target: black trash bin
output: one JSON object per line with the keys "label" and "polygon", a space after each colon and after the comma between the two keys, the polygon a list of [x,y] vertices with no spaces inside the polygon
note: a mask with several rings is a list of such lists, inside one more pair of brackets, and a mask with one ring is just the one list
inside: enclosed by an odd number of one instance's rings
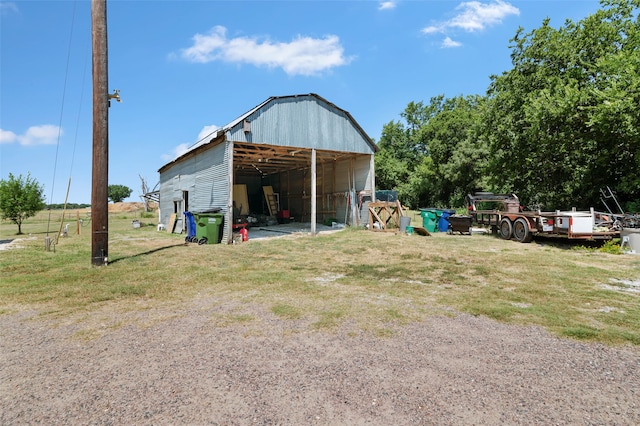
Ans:
{"label": "black trash bin", "polygon": [[458,232],[462,234],[467,234],[471,235],[472,229],[472,220],[471,216],[463,215],[454,215],[447,217],[449,224],[449,228],[447,232],[451,234],[454,232]]}

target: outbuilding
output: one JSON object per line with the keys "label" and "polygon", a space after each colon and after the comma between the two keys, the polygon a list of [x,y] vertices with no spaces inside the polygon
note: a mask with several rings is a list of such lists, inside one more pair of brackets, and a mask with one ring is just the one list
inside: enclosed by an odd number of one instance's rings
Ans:
{"label": "outbuilding", "polygon": [[330,220],[355,226],[366,220],[366,200],[374,201],[375,193],[374,155],[377,150],[376,145],[349,113],[316,94],[306,94],[275,97],[271,97],[197,143],[186,152],[159,169],[160,179],[159,202],[161,224],[173,223],[171,231],[181,231],[184,211],[196,212],[217,211],[224,215],[222,234],[222,242],[232,242],[234,215],[261,214],[284,219],[310,223],[312,234],[316,231],[315,224]]}

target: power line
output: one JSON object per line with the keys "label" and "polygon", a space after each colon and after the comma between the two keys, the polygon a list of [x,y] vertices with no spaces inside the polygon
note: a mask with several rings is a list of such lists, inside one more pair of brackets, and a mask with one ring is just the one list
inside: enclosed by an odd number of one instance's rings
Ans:
{"label": "power line", "polygon": [[[71,53],[71,49],[73,37],[73,31],[75,24],[75,16],[77,1],[73,5],[72,17],[71,22],[71,27],[67,52],[67,57],[61,105],[57,139],[54,161],[52,185],[51,194],[49,198],[51,204],[53,201],[53,193],[54,193],[58,159],[62,126],[64,108],[67,86]],[[51,219],[51,208],[49,210],[46,235],[49,236]]]}

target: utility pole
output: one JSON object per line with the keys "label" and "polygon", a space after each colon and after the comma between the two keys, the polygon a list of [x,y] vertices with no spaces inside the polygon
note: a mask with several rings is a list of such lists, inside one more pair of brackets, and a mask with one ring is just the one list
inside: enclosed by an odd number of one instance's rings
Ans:
{"label": "utility pole", "polygon": [[92,22],[92,70],[93,92],[93,137],[91,209],[92,221],[92,264],[98,266],[106,265],[108,260],[108,109],[109,105],[108,84],[108,65],[106,0],[92,0],[91,4]]}

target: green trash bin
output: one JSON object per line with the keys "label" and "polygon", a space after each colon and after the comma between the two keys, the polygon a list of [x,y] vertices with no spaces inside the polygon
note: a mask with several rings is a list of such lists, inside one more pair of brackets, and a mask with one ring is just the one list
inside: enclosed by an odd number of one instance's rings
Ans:
{"label": "green trash bin", "polygon": [[432,233],[438,231],[438,223],[439,219],[442,214],[442,211],[438,209],[434,209],[428,208],[430,209],[420,209],[423,220],[423,226],[428,232]]}
{"label": "green trash bin", "polygon": [[198,213],[194,215],[196,219],[196,238],[199,244],[216,244],[220,243],[222,235],[221,231],[224,215],[220,213]]}

